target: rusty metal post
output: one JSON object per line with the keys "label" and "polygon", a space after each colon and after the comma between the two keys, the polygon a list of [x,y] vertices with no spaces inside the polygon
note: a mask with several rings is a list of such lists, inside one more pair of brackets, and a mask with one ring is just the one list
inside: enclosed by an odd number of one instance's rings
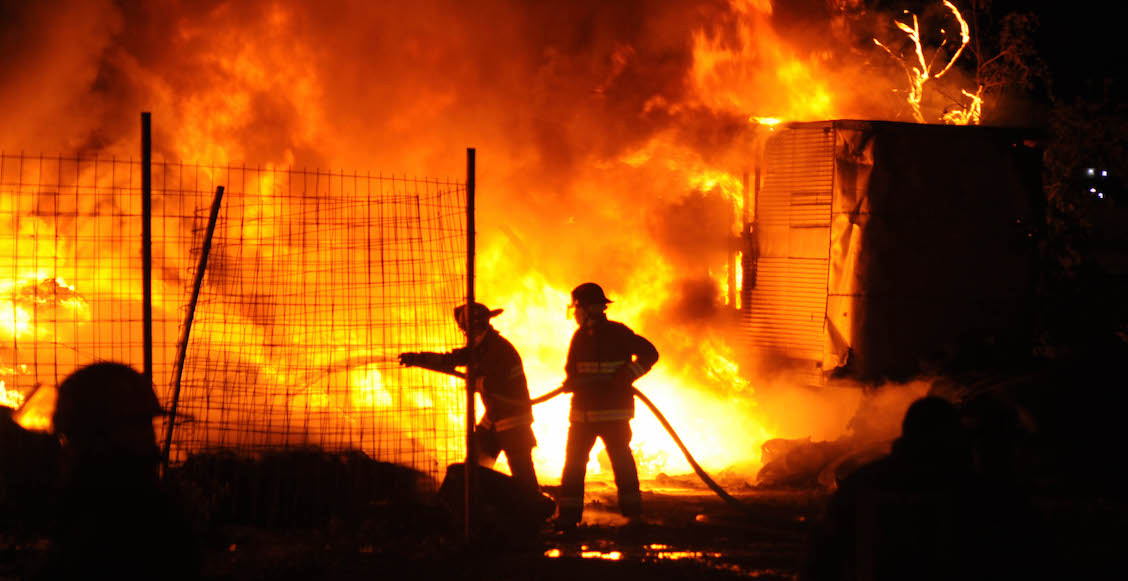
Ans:
{"label": "rusty metal post", "polygon": [[181,331],[173,373],[173,392],[166,421],[167,421],[166,435],[161,458],[161,475],[167,475],[170,458],[170,452],[185,360],[195,311],[201,289],[220,208],[224,187],[218,185],[211,208],[208,223],[194,280],[193,289]]}
{"label": "rusty metal post", "polygon": [[141,168],[142,226],[142,256],[143,346],[143,374],[148,384],[153,385],[153,332],[152,309],[152,277],[151,188],[151,112],[141,112]]}
{"label": "rusty metal post", "polygon": [[[477,371],[472,342],[473,332],[467,334],[467,344],[469,355],[466,378],[466,445],[464,507],[464,533],[466,541],[470,542],[472,538],[472,508],[476,491],[477,479],[477,448],[474,436],[476,418],[474,388]],[[475,302],[475,259],[476,251],[475,238],[476,152],[474,148],[467,148],[466,209],[467,237],[467,269],[466,308],[463,313],[467,317],[466,328],[470,329],[471,314],[472,310],[469,306]]]}

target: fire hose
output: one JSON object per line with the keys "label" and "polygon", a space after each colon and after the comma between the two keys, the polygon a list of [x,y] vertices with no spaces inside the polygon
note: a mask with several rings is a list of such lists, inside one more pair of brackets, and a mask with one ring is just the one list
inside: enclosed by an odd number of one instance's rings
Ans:
{"label": "fire hose", "polygon": [[[738,508],[745,508],[745,505],[726,491],[710,477],[708,473],[701,467],[669,422],[656,405],[637,388],[632,386],[632,393],[647,406],[674,441],[698,477],[716,494],[728,504]],[[529,401],[533,405],[543,403],[565,393],[565,388],[562,386]],[[441,370],[441,372],[458,377],[465,378],[465,374],[452,370]],[[503,401],[513,401],[507,398],[496,396],[490,396]]]}
{"label": "fire hose", "polygon": [[[741,508],[745,507],[739,500],[732,496],[713,480],[695,459],[689,450],[659,408],[637,388],[632,386],[632,393],[647,406],[674,441],[699,478],[715,493],[728,504]],[[565,388],[561,387],[531,400],[533,405],[545,402],[565,392]]]}

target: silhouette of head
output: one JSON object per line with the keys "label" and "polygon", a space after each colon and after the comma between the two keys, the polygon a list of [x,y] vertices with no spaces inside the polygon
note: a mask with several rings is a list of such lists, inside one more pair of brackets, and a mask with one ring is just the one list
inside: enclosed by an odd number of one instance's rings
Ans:
{"label": "silhouette of head", "polygon": [[947,448],[956,447],[961,444],[964,433],[959,412],[953,404],[943,398],[932,396],[928,396],[917,400],[910,405],[903,419],[901,439],[904,444],[916,447],[926,447],[931,448],[942,447]]}
{"label": "silhouette of head", "polygon": [[59,385],[56,406],[52,419],[55,431],[64,441],[67,446],[80,452],[95,449],[99,452],[144,457],[150,457],[156,448],[152,419],[165,414],[150,383],[139,372],[124,364],[112,362],[99,362],[77,369]]}
{"label": "silhouette of head", "polygon": [[467,319],[467,305],[465,304],[459,306],[454,309],[454,317],[461,330],[465,333],[468,334],[485,330],[490,324],[490,319],[499,315],[503,312],[503,309],[496,309],[492,310],[481,303],[475,302],[469,305],[469,319]]}
{"label": "silhouette of head", "polygon": [[603,290],[598,284],[591,282],[586,282],[574,288],[571,293],[573,304],[577,306],[605,305],[609,303],[614,302],[607,298]]}
{"label": "silhouette of head", "polygon": [[578,325],[584,326],[602,317],[601,313],[606,310],[606,305],[612,302],[605,294],[603,290],[598,284],[591,282],[586,282],[574,288],[571,293],[572,301],[571,307],[574,311],[574,319]]}

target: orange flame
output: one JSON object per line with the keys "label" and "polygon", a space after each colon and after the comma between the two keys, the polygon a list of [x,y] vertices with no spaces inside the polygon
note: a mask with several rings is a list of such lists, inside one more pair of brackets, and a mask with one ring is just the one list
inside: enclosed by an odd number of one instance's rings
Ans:
{"label": "orange flame", "polygon": [[[276,167],[343,165],[384,168],[424,175],[461,175],[462,148],[472,144],[480,149],[480,295],[487,304],[507,310],[494,324],[520,349],[534,397],[559,385],[572,324],[564,314],[570,288],[589,279],[602,283],[617,300],[609,314],[657,343],[663,359],[637,386],[659,405],[707,471],[758,463],[759,444],[771,437],[840,434],[850,413],[838,411],[816,419],[802,406],[765,409],[770,385],[755,376],[732,336],[729,297],[741,283],[728,246],[747,210],[744,174],[755,167],[755,135],[785,121],[880,115],[869,100],[875,86],[858,87],[856,71],[844,69],[831,50],[810,50],[773,29],[773,6],[766,0],[735,0],[712,22],[702,22],[698,7],[671,6],[646,14],[580,6],[561,15],[555,7],[465,16],[465,3],[423,0],[376,17],[365,3],[350,4],[328,22],[319,3],[265,3],[246,13],[237,4],[172,14],[151,32],[157,46],[131,47],[116,33],[126,18],[109,2],[93,21],[111,23],[88,33],[67,57],[68,70],[103,71],[98,83],[65,83],[67,103],[55,107],[87,122],[72,124],[87,133],[52,136],[52,143],[106,143],[105,152],[136,152],[133,106],[154,110],[160,153],[187,161],[260,162]],[[461,427],[457,404],[421,391],[405,393],[392,377],[362,360],[389,357],[382,353],[355,353],[358,364],[338,368],[331,353],[305,354],[333,372],[317,381],[348,382],[351,396],[343,401],[312,389],[280,402],[297,410],[332,410],[342,422],[358,421],[358,410],[384,409],[401,396],[409,406],[447,410],[445,430]],[[634,442],[643,476],[689,472],[688,464],[654,418],[640,407]],[[560,474],[567,423],[566,397],[536,407],[537,467],[547,483]],[[269,183],[245,184],[244,236],[265,236],[282,203]],[[245,313],[222,313],[246,340],[247,358],[282,384],[299,383],[271,365],[262,331]],[[0,338],[41,340],[27,311],[4,294],[0,296]],[[23,236],[35,221],[28,219],[10,237],[18,247],[0,251],[0,256],[61,256],[50,236]],[[79,271],[65,283],[53,272],[34,273],[33,280],[54,280],[79,295],[107,290],[104,273]],[[156,282],[157,306],[174,312],[184,293],[172,278]],[[701,312],[683,314],[683,282],[708,282]],[[0,133],[20,147],[40,146],[31,129]],[[105,89],[87,95],[85,85],[113,84],[127,98]],[[700,216],[680,202],[693,196],[703,199]],[[99,125],[90,111],[103,111],[115,124]],[[70,102],[101,105],[74,114]],[[607,473],[595,455],[590,471]],[[23,272],[4,289],[24,284]],[[452,379],[422,379],[449,386]]]}

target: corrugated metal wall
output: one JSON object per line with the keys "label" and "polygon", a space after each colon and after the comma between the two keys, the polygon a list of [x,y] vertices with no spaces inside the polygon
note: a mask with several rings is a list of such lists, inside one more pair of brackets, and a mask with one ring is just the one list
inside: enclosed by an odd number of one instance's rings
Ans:
{"label": "corrugated metal wall", "polygon": [[826,309],[829,262],[829,240],[834,162],[834,130],[831,122],[782,129],[767,142],[762,163],[762,184],[755,201],[756,230],[759,244],[759,258],[755,275],[744,273],[744,280],[756,280],[743,315],[750,347],[799,360],[821,362],[823,351],[823,326]]}

